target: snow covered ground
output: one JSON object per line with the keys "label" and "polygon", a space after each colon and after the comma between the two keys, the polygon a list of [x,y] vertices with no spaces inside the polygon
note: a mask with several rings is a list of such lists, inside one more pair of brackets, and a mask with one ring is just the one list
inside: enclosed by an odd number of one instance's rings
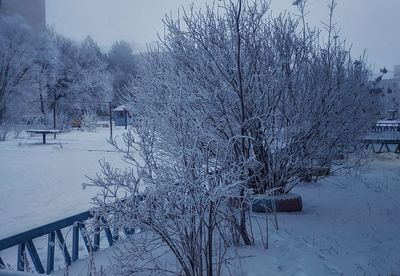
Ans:
{"label": "snow covered ground", "polygon": [[[243,257],[234,262],[233,275],[400,275],[400,155],[391,153],[376,154],[374,160],[361,170],[349,175],[335,174],[319,182],[304,183],[293,190],[303,197],[303,211],[298,213],[278,214],[279,230],[274,229],[270,224],[269,249],[264,250],[259,238],[255,247],[239,247],[238,254]],[[104,158],[119,166],[126,166],[119,157],[105,141],[108,136],[108,129],[99,129],[96,133],[74,132],[59,135],[59,140],[54,141],[50,139],[48,145],[41,145],[41,137],[20,139],[0,143],[0,212],[1,216],[0,229],[0,239],[90,208],[90,199],[95,191],[91,189],[82,190],[82,183],[86,181],[85,175],[92,176],[99,171],[98,160]],[[112,248],[96,253],[95,262],[97,267],[106,266],[112,257]],[[81,260],[69,269],[69,275],[86,275],[88,260]],[[64,275],[65,271],[60,269],[55,275]],[[264,215],[256,215],[260,221],[264,220]],[[1,257],[7,259],[4,252],[0,252]],[[124,129],[118,129],[116,133],[121,134]],[[13,254],[12,265],[16,261]]]}
{"label": "snow covered ground", "polygon": [[[70,216],[89,209],[93,191],[82,190],[82,183],[88,182],[87,176],[94,176],[100,169],[98,161],[104,158],[115,165],[126,166],[120,157],[106,141],[109,136],[109,128],[98,128],[96,132],[87,132],[75,131],[60,134],[55,141],[49,134],[47,144],[43,145],[41,135],[12,140],[0,143],[0,214],[2,214],[0,232],[0,239],[4,238],[53,221]],[[124,128],[117,128],[114,132],[117,136],[122,134]]]}
{"label": "snow covered ground", "polygon": [[255,256],[245,260],[243,266],[246,275],[263,275],[251,268],[263,266],[264,271],[271,271],[272,275],[400,275],[400,162],[399,155],[387,153],[376,155],[376,159],[356,175],[338,176],[332,176],[320,182],[303,184],[294,191],[303,197],[303,212],[290,214],[279,214],[279,221],[280,230],[272,233],[270,239],[270,249],[266,251],[260,250],[249,249],[244,249],[241,253]]}

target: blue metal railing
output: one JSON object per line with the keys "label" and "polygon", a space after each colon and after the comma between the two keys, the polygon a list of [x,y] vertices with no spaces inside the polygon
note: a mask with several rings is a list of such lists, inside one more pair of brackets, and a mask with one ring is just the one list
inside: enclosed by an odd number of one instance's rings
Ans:
{"label": "blue metal railing", "polygon": [[[17,261],[17,271],[24,271],[26,262],[26,249],[28,252],[36,271],[40,274],[50,274],[54,269],[54,258],[56,239],[62,253],[66,265],[68,266],[79,258],[79,233],[80,231],[88,253],[96,251],[100,248],[100,232],[104,230],[109,246],[112,246],[114,240],[118,240],[118,235],[112,235],[111,231],[103,217],[94,217],[90,211],[86,211],[39,227],[30,230],[4,239],[0,240],[0,251],[10,248],[14,246],[18,246]],[[48,235],[47,260],[46,271],[44,268],[33,241],[33,239]],[[68,250],[63,234],[61,230],[72,225],[72,241],[71,256]],[[84,222],[90,219],[94,219],[94,234],[92,242],[89,236]],[[5,268],[5,262],[0,258],[0,268]]]}

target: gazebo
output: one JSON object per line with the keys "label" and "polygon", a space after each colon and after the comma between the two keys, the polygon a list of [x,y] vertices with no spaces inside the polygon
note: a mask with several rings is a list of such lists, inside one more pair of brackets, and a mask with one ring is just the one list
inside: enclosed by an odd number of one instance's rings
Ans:
{"label": "gazebo", "polygon": [[112,110],[114,111],[111,112],[113,113],[113,117],[115,124],[115,126],[126,126],[132,122],[132,116],[129,111],[125,105],[121,105]]}

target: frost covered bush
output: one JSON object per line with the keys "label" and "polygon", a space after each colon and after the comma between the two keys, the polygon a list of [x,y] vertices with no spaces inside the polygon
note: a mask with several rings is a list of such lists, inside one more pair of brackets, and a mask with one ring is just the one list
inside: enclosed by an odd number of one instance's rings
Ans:
{"label": "frost covered bush", "polygon": [[4,141],[8,139],[12,138],[17,139],[26,127],[23,125],[8,122],[8,123],[3,122],[5,123],[1,124],[0,125],[0,141]]}
{"label": "frost covered bush", "polygon": [[19,138],[26,128],[26,126],[24,125],[18,124],[14,124],[13,127],[13,137],[14,139]]}
{"label": "frost covered bush", "polygon": [[[367,72],[362,61],[353,61],[345,44],[337,39],[333,26],[329,24],[327,43],[321,43],[320,32],[311,30],[301,23],[305,17],[293,18],[286,14],[274,18],[269,16],[267,1],[221,1],[203,11],[190,10],[178,19],[165,17],[165,33],[157,47],[149,49],[142,74],[131,82],[125,92],[125,97],[135,111],[141,124],[124,135],[124,146],[112,141],[115,147],[133,167],[127,171],[121,171],[103,163],[103,173],[93,180],[92,184],[103,189],[95,200],[103,215],[122,229],[139,228],[149,233],[140,245],[132,247],[120,260],[119,266],[124,272],[141,271],[151,268],[137,265],[142,252],[152,256],[152,248],[159,253],[162,247],[176,258],[179,272],[186,275],[219,274],[225,265],[227,247],[243,242],[248,245],[254,243],[248,227],[249,206],[247,196],[256,193],[286,193],[300,181],[306,171],[315,166],[330,165],[335,156],[359,149],[357,139],[363,135],[373,117],[375,107],[371,105]],[[296,1],[300,11],[304,11],[303,1]],[[352,166],[360,159],[348,159],[353,162],[340,165]],[[161,269],[158,263],[151,267]]]}
{"label": "frost covered bush", "polygon": [[85,110],[83,113],[82,122],[82,126],[84,130],[89,131],[95,131],[96,128],[97,118],[98,120],[96,112],[92,110]]}
{"label": "frost covered bush", "polygon": [[[221,7],[208,8],[205,12],[191,11],[178,20],[165,18],[166,33],[159,43],[159,47],[151,50],[147,57],[147,70],[140,79],[134,80],[128,90],[127,98],[144,120],[153,120],[167,124],[182,120],[196,130],[201,127],[207,135],[203,142],[202,136],[198,137],[198,147],[206,145],[210,138],[232,143],[233,164],[246,163],[242,178],[248,179],[246,186],[258,194],[273,189],[278,193],[286,193],[301,180],[303,173],[314,166],[329,166],[337,154],[345,154],[359,148],[358,141],[374,119],[375,106],[371,104],[374,95],[369,92],[367,71],[362,60],[352,60],[350,52],[338,38],[332,25],[328,25],[328,36],[324,44],[319,31],[310,30],[298,20],[284,14],[272,19],[267,15],[268,7],[265,1],[257,1],[255,5],[245,1],[232,2],[227,0]],[[183,97],[184,101],[176,110],[171,110],[170,105]],[[303,1],[298,1],[299,9],[304,10]],[[191,114],[190,120],[182,115]]]}
{"label": "frost covered bush", "polygon": [[[69,131],[71,128],[71,115],[67,112],[63,110],[57,110],[55,115],[56,117],[56,129],[60,129],[64,131]],[[50,110],[44,114],[40,119],[35,122],[34,122],[32,127],[43,128],[54,128],[54,114],[52,110]]]}
{"label": "frost covered bush", "polygon": [[9,136],[12,129],[12,126],[10,124],[2,123],[4,124],[0,124],[0,141],[5,141]]}

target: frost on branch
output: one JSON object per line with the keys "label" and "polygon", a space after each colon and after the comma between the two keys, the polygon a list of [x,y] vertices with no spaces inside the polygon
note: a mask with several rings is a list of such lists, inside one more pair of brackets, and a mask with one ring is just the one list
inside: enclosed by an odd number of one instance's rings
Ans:
{"label": "frost on branch", "polygon": [[[131,255],[119,258],[125,269],[143,270],[150,269],[147,265],[140,266],[129,258],[140,259],[139,254],[134,254],[138,242],[149,257],[154,251],[161,254],[150,259],[156,262],[168,251],[176,258],[180,272],[186,275],[218,274],[227,260],[227,247],[241,243],[253,244],[253,237],[249,234],[248,217],[249,209],[248,194],[285,193],[295,186],[314,166],[330,166],[337,155],[360,151],[357,139],[363,135],[375,115],[367,82],[367,71],[362,62],[354,63],[344,43],[335,39],[335,43],[321,43],[320,32],[311,30],[298,24],[303,20],[284,15],[273,18],[268,15],[268,4],[264,1],[223,1],[203,11],[188,10],[178,19],[165,17],[165,34],[160,39],[158,47],[151,48],[145,56],[146,62],[141,74],[128,85],[125,91],[125,98],[137,115],[137,124],[124,137],[124,146],[111,141],[131,165],[135,168],[135,172],[123,173],[108,168],[94,183],[105,191],[120,189],[124,190],[123,196],[110,192],[111,198],[97,197],[97,204],[107,210],[114,210],[109,219],[117,221],[121,227],[139,228],[150,234],[144,234],[129,245]],[[336,166],[352,166],[361,160],[354,155]],[[151,267],[166,270],[171,269],[158,263]],[[160,248],[149,250],[154,243]]]}

